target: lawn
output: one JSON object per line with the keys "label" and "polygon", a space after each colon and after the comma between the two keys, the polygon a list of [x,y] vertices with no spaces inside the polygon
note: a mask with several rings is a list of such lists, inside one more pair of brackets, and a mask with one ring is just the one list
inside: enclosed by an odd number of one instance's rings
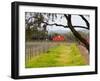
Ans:
{"label": "lawn", "polygon": [[39,55],[34,57],[30,60],[28,61],[26,58],[25,66],[26,68],[30,68],[43,67],[51,67],[66,66],[77,66],[86,65],[84,58],[83,58],[77,45],[78,44],[72,43],[70,45],[64,44],[63,43],[58,46],[56,46],[52,48],[48,49],[49,50],[45,53],[43,53]]}

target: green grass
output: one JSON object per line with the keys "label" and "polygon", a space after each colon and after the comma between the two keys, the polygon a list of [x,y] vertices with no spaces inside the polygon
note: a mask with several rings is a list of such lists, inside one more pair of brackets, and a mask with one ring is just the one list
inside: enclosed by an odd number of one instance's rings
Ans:
{"label": "green grass", "polygon": [[43,67],[50,67],[65,66],[77,66],[86,65],[84,58],[82,57],[78,48],[76,44],[73,43],[69,45],[66,45],[62,43],[63,44],[58,45],[60,46],[56,46],[54,47],[49,49],[48,52],[44,53],[34,57],[29,61],[26,59],[25,67],[28,68]]}

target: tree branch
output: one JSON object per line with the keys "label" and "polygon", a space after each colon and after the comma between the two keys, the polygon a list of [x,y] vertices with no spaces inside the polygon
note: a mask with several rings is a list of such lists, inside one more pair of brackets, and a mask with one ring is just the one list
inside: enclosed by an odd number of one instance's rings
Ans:
{"label": "tree branch", "polygon": [[90,29],[90,25],[86,18],[82,15],[79,15],[85,22],[88,28],[89,29]]}
{"label": "tree branch", "polygon": [[53,26],[51,25],[61,26],[65,28],[68,26],[63,26],[65,25],[55,23],[51,24],[46,22],[41,22],[44,23],[47,25]]}
{"label": "tree branch", "polygon": [[[52,25],[61,26],[65,28],[70,28],[66,25],[67,26],[64,25],[55,23],[51,24],[46,22],[41,22],[44,23],[47,25],[52,26]],[[83,26],[72,26],[76,28],[80,28],[89,29],[87,27]]]}

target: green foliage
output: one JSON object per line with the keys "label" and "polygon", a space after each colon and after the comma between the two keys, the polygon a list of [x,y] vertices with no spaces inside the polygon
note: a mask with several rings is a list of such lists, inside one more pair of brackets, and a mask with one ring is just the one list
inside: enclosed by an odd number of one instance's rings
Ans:
{"label": "green foliage", "polygon": [[33,31],[30,29],[26,29],[25,35],[26,39],[25,37],[26,41],[31,41],[32,39]]}
{"label": "green foliage", "polygon": [[48,36],[48,33],[45,31],[44,30],[40,31],[36,28],[38,27],[34,27],[30,29],[26,29],[26,36],[25,34],[26,38],[26,42],[27,41],[40,40],[41,38],[44,39]]}
{"label": "green foliage", "polygon": [[[46,28],[43,28],[43,26],[41,26],[42,23],[44,21],[44,16],[41,13],[32,13],[32,12],[27,12],[25,13],[26,16],[25,16],[25,19],[26,20],[25,23],[27,24],[25,25],[26,27],[25,27],[25,33],[27,34],[25,36],[26,36],[26,41],[39,40],[40,38],[46,38],[47,35]],[[27,18],[27,13],[29,15]],[[41,32],[39,29],[41,29],[42,28]],[[30,16],[30,17],[29,16]],[[29,17],[29,18],[28,17]]]}

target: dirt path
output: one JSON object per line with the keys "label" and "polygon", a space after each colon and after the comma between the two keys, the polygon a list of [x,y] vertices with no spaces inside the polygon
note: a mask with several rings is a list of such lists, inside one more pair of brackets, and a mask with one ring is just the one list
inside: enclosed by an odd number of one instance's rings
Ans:
{"label": "dirt path", "polygon": [[89,55],[88,51],[84,46],[80,45],[79,44],[79,48],[81,53],[85,60],[86,64],[89,64]]}

